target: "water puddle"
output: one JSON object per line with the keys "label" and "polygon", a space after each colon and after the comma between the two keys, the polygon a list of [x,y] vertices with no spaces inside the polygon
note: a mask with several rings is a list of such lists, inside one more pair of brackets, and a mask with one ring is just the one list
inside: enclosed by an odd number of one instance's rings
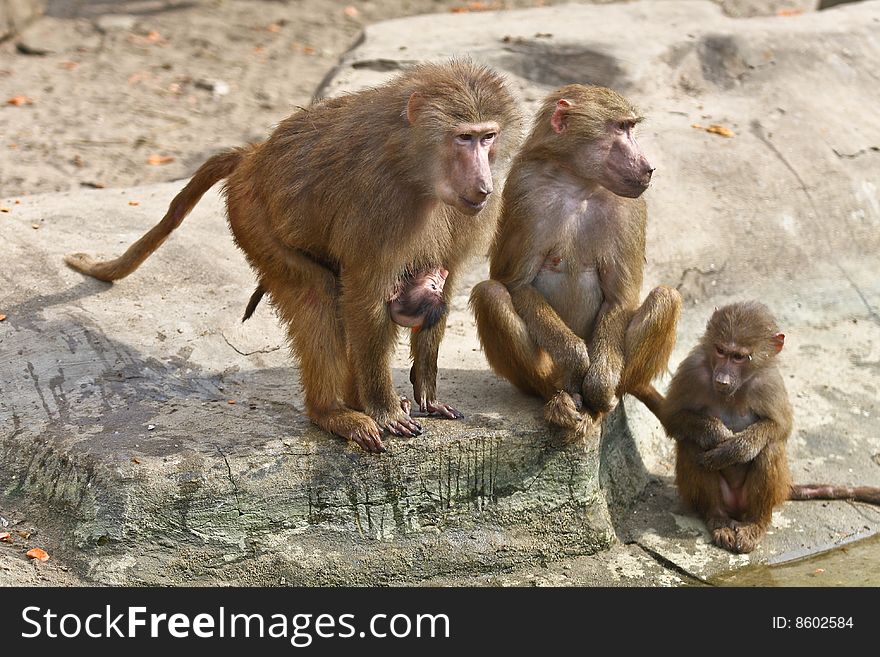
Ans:
{"label": "water puddle", "polygon": [[871,537],[851,542],[829,551],[796,560],[774,565],[763,565],[742,569],[719,575],[709,580],[710,584],[721,586],[763,587],[771,586],[775,587],[796,586],[825,587],[851,586],[856,587],[880,587],[880,534],[875,534]]}

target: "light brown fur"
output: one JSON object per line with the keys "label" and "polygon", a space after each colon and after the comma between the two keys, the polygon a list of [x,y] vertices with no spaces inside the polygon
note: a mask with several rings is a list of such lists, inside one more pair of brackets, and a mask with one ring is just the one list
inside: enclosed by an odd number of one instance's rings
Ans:
{"label": "light brown fur", "polygon": [[[676,290],[659,286],[639,305],[645,255],[646,205],[641,196],[652,171],[629,133],[640,118],[628,101],[607,88],[570,85],[551,94],[544,102],[532,131],[514,162],[505,187],[502,215],[491,253],[490,279],[474,287],[470,300],[487,360],[495,372],[526,392],[546,399],[545,417],[552,423],[580,433],[615,404],[624,393],[634,394],[655,410],[658,396],[650,382],[665,368],[674,343],[681,301]],[[612,159],[614,139],[624,144],[626,170],[621,175]]]}
{"label": "light brown fur", "polygon": [[[267,142],[210,159],[172,203],[166,218],[119,259],[101,264],[79,254],[66,262],[83,273],[114,281],[131,272],[163,241],[210,186],[224,177],[229,224],[235,239],[259,277],[259,286],[251,300],[254,307],[265,289],[287,327],[293,354],[300,362],[307,414],[319,426],[374,451],[384,451],[380,430],[410,436],[422,431],[393,389],[389,364],[397,329],[389,317],[387,302],[403,273],[442,264],[450,271],[443,294],[450,299],[459,267],[469,257],[487,247],[496,223],[498,195],[489,196],[491,186],[484,146],[482,161],[457,155],[467,145],[456,137],[462,130],[491,145],[488,162],[505,157],[518,143],[520,117],[502,79],[491,70],[458,60],[447,64],[417,66],[383,86],[320,102],[282,121]],[[436,398],[437,353],[446,322],[441,321],[431,328],[411,337],[414,395],[421,408],[450,418],[462,415]]]}
{"label": "light brown fur", "polygon": [[705,519],[715,544],[734,552],[747,553],[754,550],[770,525],[773,509],[787,499],[853,499],[880,504],[880,488],[813,485],[792,485],[786,453],[786,442],[792,428],[792,409],[777,364],[777,353],[782,349],[784,338],[768,308],[760,302],[733,303],[715,311],[700,342],[680,365],[670,384],[661,414],[667,433],[676,440],[676,483],[681,498]]}

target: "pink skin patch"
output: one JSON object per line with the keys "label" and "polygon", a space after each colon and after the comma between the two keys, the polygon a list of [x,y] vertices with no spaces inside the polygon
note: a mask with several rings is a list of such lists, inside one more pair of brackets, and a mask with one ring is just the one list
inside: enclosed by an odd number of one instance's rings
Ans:
{"label": "pink skin patch", "polygon": [[544,262],[541,267],[541,271],[551,271],[557,273],[561,273],[562,270],[561,267],[563,260],[560,256],[548,256]]}
{"label": "pink skin patch", "polygon": [[417,274],[407,277],[398,283],[398,288],[391,297],[388,304],[392,321],[402,327],[410,327],[413,333],[417,333],[422,327],[424,322],[428,321],[429,326],[436,322],[440,315],[445,313],[445,304],[442,296],[445,283],[449,273],[443,266],[425,270]]}
{"label": "pink skin patch", "polygon": [[722,499],[726,512],[733,517],[737,517],[747,510],[747,496],[745,487],[741,481],[739,485],[731,485],[722,473],[719,478]]}
{"label": "pink skin patch", "polygon": [[637,197],[646,190],[650,183],[651,177],[654,170],[642,153],[636,141],[634,134],[634,123],[624,123],[613,129],[615,133],[610,147],[607,163],[608,178],[605,186],[617,195],[633,198]]}

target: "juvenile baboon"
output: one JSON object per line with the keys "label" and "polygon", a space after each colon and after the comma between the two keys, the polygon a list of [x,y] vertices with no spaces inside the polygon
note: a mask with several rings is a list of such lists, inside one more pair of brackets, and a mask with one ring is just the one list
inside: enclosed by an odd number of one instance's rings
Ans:
{"label": "juvenile baboon", "polygon": [[[67,257],[70,267],[104,280],[115,280],[129,274],[164,241],[210,186],[224,178],[230,228],[289,330],[294,356],[299,360],[307,415],[319,426],[375,452],[384,451],[381,430],[404,436],[419,435],[422,427],[407,414],[392,384],[389,362],[396,333],[387,305],[404,270],[419,271],[441,263],[450,271],[443,294],[448,300],[455,276],[463,260],[487,247],[496,223],[498,199],[493,193],[492,165],[518,144],[520,119],[516,105],[502,78],[490,69],[465,61],[416,66],[384,85],[317,103],[283,121],[265,143],[220,154],[208,160],[172,203],[164,219],[119,258],[102,264],[82,254]],[[423,411],[455,419],[462,414],[436,398],[437,353],[446,323],[439,320],[432,328],[411,334],[412,380],[416,402]]]}
{"label": "juvenile baboon", "polygon": [[785,338],[768,308],[759,302],[749,301],[724,306],[714,312],[700,341],[678,368],[670,384],[660,415],[667,433],[676,440],[676,482],[681,498],[705,519],[714,543],[729,550],[745,554],[754,550],[769,526],[773,508],[787,499],[850,499],[879,504],[880,488],[834,486],[822,484],[792,485],[786,455],[786,441],[792,429],[792,408],[775,358],[783,347]]}
{"label": "juvenile baboon", "polygon": [[631,392],[655,410],[658,396],[650,381],[665,368],[674,343],[681,302],[678,292],[668,287],[656,287],[639,306],[645,256],[646,204],[640,196],[648,187],[653,170],[635,141],[634,130],[641,117],[629,102],[610,89],[570,84],[551,94],[543,103],[534,127],[513,164],[503,194],[502,216],[490,256],[490,278],[475,287],[470,298],[487,361],[497,373],[525,392],[539,395],[548,401],[544,414],[551,423],[582,432],[597,418],[612,409],[622,394]]}

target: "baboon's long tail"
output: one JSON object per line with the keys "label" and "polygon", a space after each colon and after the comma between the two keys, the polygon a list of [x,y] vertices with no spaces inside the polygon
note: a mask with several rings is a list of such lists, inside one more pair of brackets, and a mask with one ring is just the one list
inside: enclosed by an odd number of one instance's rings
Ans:
{"label": "baboon's long tail", "polygon": [[631,394],[637,398],[663,423],[664,420],[663,411],[664,398],[651,383],[639,389],[632,391]]}
{"label": "baboon's long tail", "polygon": [[874,504],[880,504],[880,487],[859,486],[853,487],[822,484],[791,485],[790,500],[851,500]]}
{"label": "baboon's long tail", "polygon": [[173,230],[177,228],[207,190],[219,181],[228,177],[242,161],[247,149],[234,149],[211,157],[198,169],[192,178],[172,201],[167,212],[161,221],[135,243],[131,245],[123,255],[115,259],[107,261],[97,261],[87,254],[81,253],[72,254],[65,257],[66,264],[77,271],[104,281],[113,281],[123,278],[139,267],[147,257],[161,245]]}

